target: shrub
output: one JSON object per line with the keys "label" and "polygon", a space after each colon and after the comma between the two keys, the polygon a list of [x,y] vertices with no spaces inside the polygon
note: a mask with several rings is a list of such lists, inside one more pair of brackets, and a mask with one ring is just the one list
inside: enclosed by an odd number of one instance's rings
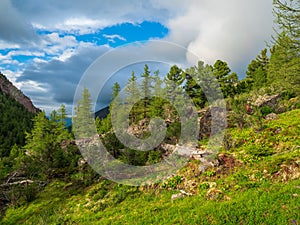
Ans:
{"label": "shrub", "polygon": [[182,181],[182,177],[178,175],[177,175],[173,177],[168,180],[167,182],[163,183],[162,187],[165,188],[167,188],[176,189],[178,184],[180,184]]}
{"label": "shrub", "polygon": [[274,112],[274,111],[271,107],[267,106],[265,106],[261,107],[261,110],[260,110],[263,117],[267,116],[269,114]]}

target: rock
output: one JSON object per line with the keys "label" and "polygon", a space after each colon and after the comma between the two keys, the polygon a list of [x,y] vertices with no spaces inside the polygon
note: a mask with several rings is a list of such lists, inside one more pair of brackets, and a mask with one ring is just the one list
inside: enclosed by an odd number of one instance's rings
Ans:
{"label": "rock", "polygon": [[82,157],[80,158],[79,159],[77,163],[78,166],[81,167],[86,164],[87,164],[87,161],[83,158]]}
{"label": "rock", "polygon": [[172,201],[176,199],[183,198],[187,196],[191,196],[193,194],[189,193],[188,193],[183,190],[179,190],[180,192],[181,193],[173,194],[171,197],[171,199]]}
{"label": "rock", "polygon": [[282,132],[282,129],[281,128],[277,128],[274,132],[276,134],[278,134]]}
{"label": "rock", "polygon": [[256,106],[260,107],[267,106],[273,109],[275,109],[276,104],[277,105],[279,98],[280,100],[281,94],[275,94],[277,95],[272,95],[270,96],[266,95],[260,96],[256,99],[253,105]]}
{"label": "rock", "polygon": [[287,110],[288,109],[284,106],[279,106],[275,109],[275,113],[278,114],[280,114],[286,112]]}
{"label": "rock", "polygon": [[220,166],[224,166],[226,168],[231,169],[235,167],[236,165],[236,161],[234,157],[233,156],[229,156],[225,154],[219,154],[218,157],[218,161]]}
{"label": "rock", "polygon": [[175,151],[176,151],[178,155],[183,156],[189,158],[191,157],[192,153],[193,152],[195,148],[191,146],[185,146],[187,145],[182,146],[178,146],[180,145],[176,146]]}
{"label": "rock", "polygon": [[173,194],[171,197],[172,202],[173,201],[177,199],[183,198],[186,196],[184,194],[180,193],[176,194]]}
{"label": "rock", "polygon": [[199,137],[200,139],[204,137],[211,136],[212,136],[223,130],[227,127],[227,111],[225,108],[215,107],[210,107],[210,108],[206,110],[203,114],[203,116],[199,118],[200,128]]}
{"label": "rock", "polygon": [[40,112],[41,112],[41,110],[35,107],[30,99],[30,98],[25,95],[8,80],[4,75],[0,73],[0,89],[3,93],[8,95],[24,106],[28,111],[33,113],[36,114]]}
{"label": "rock", "polygon": [[194,151],[195,151],[195,147],[194,146],[184,145],[175,145],[165,144],[161,144],[161,146],[166,152],[171,153],[175,153],[179,155],[187,158],[191,158]]}
{"label": "rock", "polygon": [[191,158],[193,158],[193,159],[202,161],[203,159],[208,157],[209,156],[213,155],[213,153],[205,149],[200,149],[202,150],[196,150],[192,152],[191,153]]}
{"label": "rock", "polygon": [[187,196],[191,196],[193,194],[185,192],[184,190],[180,190],[180,194],[181,193]]}
{"label": "rock", "polygon": [[214,188],[218,185],[217,184],[216,182],[204,182],[201,184],[206,185],[204,186],[210,189]]}
{"label": "rock", "polygon": [[100,138],[99,140],[99,135],[97,134],[93,136],[88,138],[83,138],[77,139],[75,140],[75,144],[80,148],[90,147],[95,146],[99,146]]}
{"label": "rock", "polygon": [[209,168],[212,168],[218,166],[218,165],[217,161],[210,162],[208,161],[204,161],[204,159],[202,163],[201,161],[201,163],[198,170],[199,170],[199,174],[203,173],[204,172]]}
{"label": "rock", "polygon": [[268,121],[277,120],[278,119],[278,115],[274,113],[271,113],[269,114],[264,118]]}
{"label": "rock", "polygon": [[70,146],[72,145],[73,146],[77,145],[76,144],[75,140],[63,140],[61,143],[61,147],[62,149],[66,149]]}
{"label": "rock", "polygon": [[223,197],[225,201],[230,201],[231,199],[229,196],[225,195],[223,196],[225,197]]}
{"label": "rock", "polygon": [[205,164],[201,164],[199,167],[199,174],[203,173],[204,172],[205,172],[208,167],[209,166]]}
{"label": "rock", "polygon": [[211,189],[207,191],[209,192],[207,192],[206,197],[210,200],[216,200],[222,198],[223,198],[223,192],[221,190],[214,188]]}

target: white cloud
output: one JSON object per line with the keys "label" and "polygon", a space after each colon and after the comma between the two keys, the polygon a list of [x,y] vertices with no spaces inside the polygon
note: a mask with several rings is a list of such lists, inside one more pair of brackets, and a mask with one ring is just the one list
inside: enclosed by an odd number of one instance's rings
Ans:
{"label": "white cloud", "polygon": [[259,53],[260,50],[265,47],[265,42],[269,41],[271,36],[273,19],[272,12],[272,1],[267,1],[255,0],[249,1],[233,0],[223,1],[212,0],[208,1],[191,1],[187,10],[184,15],[170,19],[167,26],[170,28],[170,35],[167,39],[183,45],[196,54],[203,60],[208,63],[212,64],[218,59],[228,61],[232,68],[240,73],[244,72],[246,64]]}
{"label": "white cloud", "polygon": [[47,60],[39,59],[41,58],[34,58],[33,61],[35,63],[47,63]]}
{"label": "white cloud", "polygon": [[22,74],[22,72],[18,71],[13,71],[2,68],[0,68],[2,73],[18,88],[21,89],[21,85],[22,85],[21,83],[17,82],[18,76],[19,78]]}
{"label": "white cloud", "polygon": [[21,56],[19,55],[26,56],[37,56],[41,57],[45,56],[45,53],[40,51],[36,51],[22,50],[14,50],[10,51],[7,55],[8,57],[17,56]]}
{"label": "white cloud", "polygon": [[79,34],[81,35],[86,34],[93,33],[100,29],[105,27],[111,25],[111,22],[104,19],[98,19],[98,20],[86,18],[87,17],[70,17],[72,18],[68,18],[63,21],[49,25],[45,25],[38,23],[33,23],[33,27],[37,29],[45,30],[50,31],[58,31],[61,33],[67,32],[65,33]]}
{"label": "white cloud", "polygon": [[8,42],[0,39],[0,49],[15,49],[20,48],[20,45],[11,43]]}
{"label": "white cloud", "polygon": [[[96,46],[91,43],[78,42],[75,37],[78,34],[87,34],[106,27],[128,22],[136,24],[145,20],[160,22],[169,29],[169,35],[164,40],[176,43],[199,55],[199,59],[211,63],[218,59],[226,60],[233,70],[242,75],[247,65],[265,45],[271,36],[273,19],[272,12],[272,1],[250,0],[229,0],[225,1],[215,0],[166,0],[162,1],[158,0],[143,1],[139,0],[118,1],[104,0],[99,1],[89,0],[82,1],[60,0],[45,1],[27,0],[25,4],[18,4],[19,0],[1,0],[0,5],[0,29],[7,32],[0,32],[0,49],[21,48],[6,55],[0,55],[2,62],[10,62],[5,60],[11,60],[11,55],[24,54],[35,56],[32,65],[27,65],[22,75],[16,80],[21,83],[33,80],[46,86],[33,85],[34,92],[30,92],[35,101],[42,105],[43,98],[38,93],[48,89],[54,93],[49,102],[69,102],[73,90],[85,69],[99,56],[108,50],[108,46]],[[141,49],[137,46],[129,46],[123,54],[126,58],[126,51],[138,51],[142,49],[140,54],[156,55],[158,60],[180,62],[184,65],[189,58],[187,52],[170,49],[158,48],[147,42]],[[40,35],[38,43],[32,28],[53,32]],[[112,43],[117,39],[126,41],[124,37],[116,35],[103,35]],[[26,83],[28,88],[30,83]],[[22,43],[27,42],[26,46]]]}
{"label": "white cloud", "polygon": [[110,42],[115,43],[115,39],[118,39],[122,41],[126,41],[126,38],[122,37],[122,36],[117,34],[111,35],[104,34],[103,37],[107,38]]}
{"label": "white cloud", "polygon": [[[52,106],[56,106],[64,103],[70,111],[71,109],[74,94],[77,84],[88,67],[94,60],[109,50],[109,46],[96,46],[90,43],[80,42],[75,51],[71,54],[66,53],[53,58],[49,61],[39,60],[35,60],[32,64],[27,66],[22,72],[22,76],[17,77],[17,81],[20,85],[24,93],[28,95],[38,107],[45,109],[50,114]],[[51,107],[45,107],[48,103]],[[36,82],[31,85],[31,81]],[[48,99],[46,101],[43,102],[44,99]]]}

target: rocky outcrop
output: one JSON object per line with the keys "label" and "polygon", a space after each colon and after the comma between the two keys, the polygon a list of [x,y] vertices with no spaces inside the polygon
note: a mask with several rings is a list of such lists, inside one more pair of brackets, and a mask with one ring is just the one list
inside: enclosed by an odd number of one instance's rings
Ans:
{"label": "rocky outcrop", "polygon": [[275,109],[276,106],[278,102],[281,97],[281,94],[276,94],[274,95],[270,95],[272,96],[267,95],[263,95],[258,97],[255,101],[253,105],[256,106],[260,107],[267,106],[273,109]]}
{"label": "rocky outcrop", "polygon": [[24,106],[28,111],[36,114],[40,112],[41,110],[35,107],[31,101],[30,98],[25,95],[17,88],[0,72],[0,89],[3,93],[8,95]]}
{"label": "rocky outcrop", "polygon": [[223,130],[227,127],[227,111],[225,108],[217,107],[211,107],[206,110],[201,112],[199,116],[200,128],[200,133],[199,131],[200,139],[204,137],[212,136]]}

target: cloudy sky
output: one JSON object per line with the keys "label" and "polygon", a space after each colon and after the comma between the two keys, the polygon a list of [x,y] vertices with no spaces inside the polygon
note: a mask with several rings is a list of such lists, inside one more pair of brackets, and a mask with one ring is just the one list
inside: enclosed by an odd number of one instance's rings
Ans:
{"label": "cloudy sky", "polygon": [[[182,62],[182,66],[189,61],[188,54],[151,46],[151,40],[160,40],[174,43],[197,55],[200,59],[212,65],[218,58],[228,62],[233,72],[237,72],[240,77],[244,77],[247,65],[266,45],[270,38],[273,31],[272,0],[189,0],[185,1],[179,0],[86,0],[82,1],[60,0],[0,0],[0,71],[4,74],[18,87],[33,100],[35,105],[49,112],[63,103],[71,110],[75,90],[79,81],[89,66],[100,56],[121,46],[125,52],[136,51],[145,54],[156,55],[156,60],[166,61],[169,57],[175,62]],[[138,41],[143,41],[140,45],[130,44]],[[126,77],[131,75],[123,73],[121,76]]]}

